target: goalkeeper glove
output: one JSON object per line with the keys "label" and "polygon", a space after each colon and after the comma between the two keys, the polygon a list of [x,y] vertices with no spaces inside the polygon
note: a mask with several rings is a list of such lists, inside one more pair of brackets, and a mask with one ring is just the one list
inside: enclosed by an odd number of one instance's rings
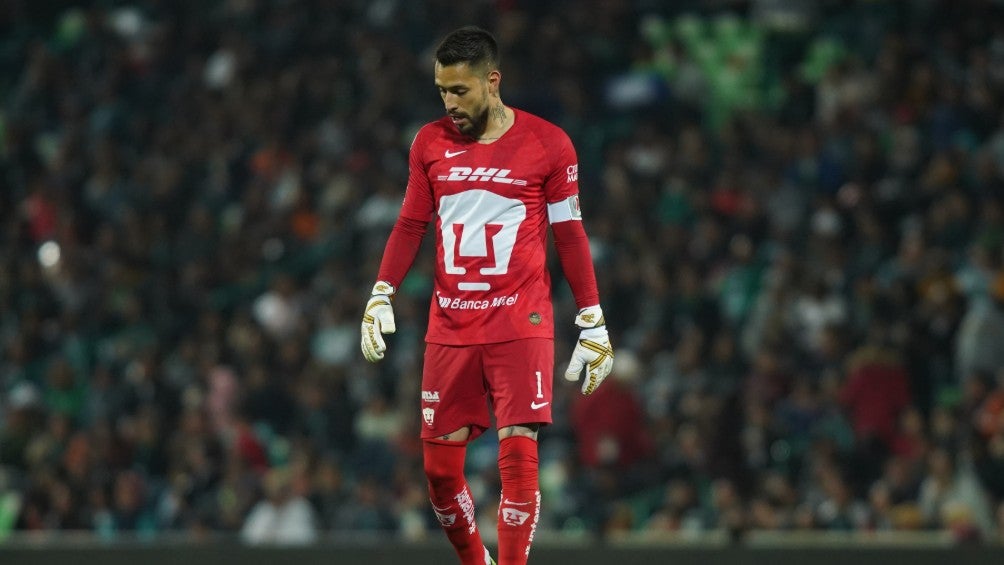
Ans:
{"label": "goalkeeper glove", "polygon": [[367,360],[374,363],[382,359],[386,350],[386,344],[381,334],[391,334],[397,331],[391,301],[395,290],[393,286],[387,282],[379,281],[375,285],[371,293],[371,297],[367,302],[361,325],[361,348],[364,355]]}
{"label": "goalkeeper glove", "polygon": [[599,305],[581,309],[575,319],[575,325],[581,328],[580,336],[572,354],[572,357],[565,375],[566,380],[573,381],[578,381],[584,367],[586,370],[586,377],[583,381],[581,390],[583,395],[588,395],[595,391],[611,371],[613,363],[613,352],[605,325],[605,320],[601,309]]}

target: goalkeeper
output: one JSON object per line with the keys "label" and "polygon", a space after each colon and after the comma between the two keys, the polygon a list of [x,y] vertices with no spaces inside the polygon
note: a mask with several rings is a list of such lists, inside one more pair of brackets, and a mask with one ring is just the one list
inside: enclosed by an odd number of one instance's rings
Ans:
{"label": "goalkeeper", "polygon": [[387,348],[383,334],[394,333],[393,295],[414,261],[428,225],[434,221],[436,252],[435,282],[423,366],[421,404],[424,465],[433,510],[464,565],[493,564],[475,523],[475,504],[463,473],[467,444],[489,428],[492,408],[499,437],[498,463],[502,489],[498,517],[498,556],[500,565],[526,564],[540,511],[537,437],[541,426],[551,423],[554,334],[550,281],[545,263],[548,225],[552,231],[558,256],[580,312],[572,321],[581,331],[565,376],[570,381],[582,379],[581,393],[590,395],[610,373],[613,358],[578,202],[578,167],[576,153],[567,135],[552,123],[501,103],[498,48],[493,37],[482,29],[467,26],[448,35],[435,51],[434,78],[447,115],[420,128],[410,148],[408,182],[402,209],[390,235],[362,323],[362,352],[371,363],[382,359]]}

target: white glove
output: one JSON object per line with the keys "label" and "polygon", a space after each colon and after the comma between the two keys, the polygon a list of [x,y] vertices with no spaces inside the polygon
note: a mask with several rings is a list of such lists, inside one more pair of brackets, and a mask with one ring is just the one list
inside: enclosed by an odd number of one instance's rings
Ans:
{"label": "white glove", "polygon": [[595,391],[611,371],[613,364],[613,351],[609,339],[602,310],[598,305],[581,309],[575,319],[575,325],[582,329],[567,370],[564,375],[567,381],[578,381],[584,368],[586,368],[586,377],[583,381],[581,390],[583,395],[588,395]]}
{"label": "white glove", "polygon": [[371,297],[367,303],[361,325],[361,348],[365,358],[370,362],[375,363],[383,358],[387,347],[381,334],[391,334],[397,331],[391,302],[395,289],[391,284],[379,280],[375,285],[371,293]]}

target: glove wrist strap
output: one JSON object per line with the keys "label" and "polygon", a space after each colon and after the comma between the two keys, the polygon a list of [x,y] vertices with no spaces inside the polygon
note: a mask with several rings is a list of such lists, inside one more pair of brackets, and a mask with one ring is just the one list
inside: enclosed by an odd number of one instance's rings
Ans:
{"label": "glove wrist strap", "polygon": [[[602,310],[599,305],[582,308],[576,317],[574,322],[577,327],[584,330],[594,328],[599,328],[605,326],[605,319]],[[604,334],[606,333],[604,328]]]}
{"label": "glove wrist strap", "polygon": [[385,281],[377,281],[374,286],[371,292],[371,296],[383,296],[392,297],[396,291],[395,287],[389,283]]}

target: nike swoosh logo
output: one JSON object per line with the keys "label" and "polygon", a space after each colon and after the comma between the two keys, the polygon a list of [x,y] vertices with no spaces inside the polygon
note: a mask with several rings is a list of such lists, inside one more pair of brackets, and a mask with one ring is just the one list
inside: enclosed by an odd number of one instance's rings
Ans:
{"label": "nike swoosh logo", "polygon": [[503,500],[503,504],[506,504],[518,506],[525,506],[531,504],[531,502],[515,502],[508,499]]}
{"label": "nike swoosh logo", "polygon": [[532,402],[530,406],[532,410],[537,410],[549,404],[549,402],[538,403],[536,402]]}
{"label": "nike swoosh logo", "polygon": [[446,150],[445,153],[445,158],[451,158],[466,152],[468,150],[455,151],[457,152],[451,152],[450,150]]}

